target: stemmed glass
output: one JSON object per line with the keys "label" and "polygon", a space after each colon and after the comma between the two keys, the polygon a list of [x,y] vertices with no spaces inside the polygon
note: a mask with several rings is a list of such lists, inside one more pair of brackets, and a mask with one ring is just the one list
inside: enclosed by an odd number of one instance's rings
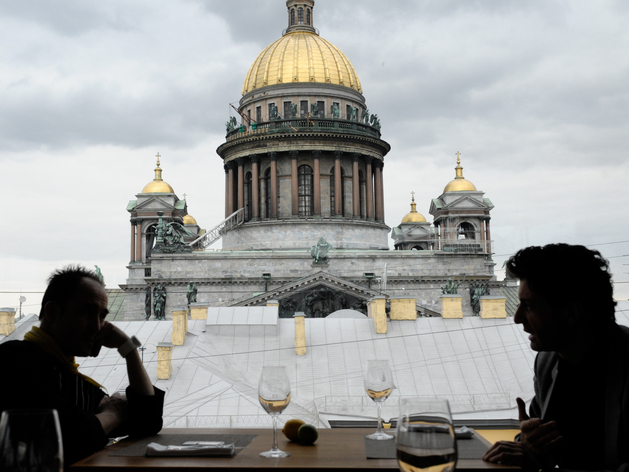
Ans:
{"label": "stemmed glass", "polygon": [[262,370],[258,388],[259,400],[262,406],[273,418],[273,445],[271,450],[259,454],[263,457],[280,458],[291,456],[289,452],[282,451],[278,448],[277,435],[277,418],[282,411],[287,407],[290,401],[290,382],[285,367],[271,366],[265,366]]}
{"label": "stemmed glass", "polygon": [[393,380],[388,360],[369,360],[367,366],[364,377],[364,387],[369,397],[376,402],[378,411],[378,422],[377,431],[371,435],[367,435],[366,438],[374,440],[386,440],[393,439],[393,436],[383,432],[381,414],[381,405],[391,393],[394,387]]}
{"label": "stemmed glass", "polygon": [[62,439],[57,411],[53,409],[37,409],[17,409],[4,411],[0,419],[0,470],[5,471],[36,472],[63,472],[63,454]]}
{"label": "stemmed glass", "polygon": [[417,470],[429,470],[437,472],[448,472],[453,471],[457,460],[457,450],[455,434],[452,422],[448,401],[440,399],[433,399],[423,400],[415,399],[403,399],[400,404],[400,414],[397,426],[397,459],[400,470],[404,472],[411,472]]}

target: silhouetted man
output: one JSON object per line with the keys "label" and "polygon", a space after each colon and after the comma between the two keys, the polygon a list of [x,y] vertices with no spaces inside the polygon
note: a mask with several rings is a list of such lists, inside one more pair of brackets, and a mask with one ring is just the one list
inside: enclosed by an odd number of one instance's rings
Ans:
{"label": "silhouetted man", "polygon": [[535,362],[535,394],[527,416],[523,400],[518,399],[521,433],[515,442],[502,441],[495,444],[483,458],[488,461],[516,465],[533,470],[558,467],[573,470],[606,470],[629,471],[629,329],[616,324],[612,282],[608,263],[599,252],[582,247],[563,244],[553,244],[542,247],[529,247],[521,250],[508,260],[507,272],[520,280],[519,294],[520,302],[514,319],[529,335],[531,348],[538,352]]}
{"label": "silhouetted man", "polygon": [[[59,415],[63,439],[65,464],[69,465],[97,451],[106,445],[109,437],[129,434],[137,436],[155,434],[161,429],[164,392],[152,386],[137,351],[141,343],[134,337],[130,337],[114,325],[107,322],[107,296],[100,278],[93,272],[80,267],[69,266],[52,274],[42,301],[40,325],[25,335],[24,341],[11,341],[0,344],[0,356],[3,360],[3,386],[0,390],[0,412],[5,409],[39,407],[56,409]],[[98,356],[102,346],[116,348],[126,362],[129,384],[125,395],[115,394],[110,396],[104,393],[98,383],[78,371],[74,357]]]}

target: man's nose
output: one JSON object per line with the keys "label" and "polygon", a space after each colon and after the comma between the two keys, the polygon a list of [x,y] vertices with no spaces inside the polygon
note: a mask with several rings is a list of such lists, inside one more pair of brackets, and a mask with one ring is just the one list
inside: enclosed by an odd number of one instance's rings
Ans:
{"label": "man's nose", "polygon": [[521,305],[519,305],[514,315],[514,322],[517,324],[521,324],[525,321],[523,319],[524,317],[522,313]]}

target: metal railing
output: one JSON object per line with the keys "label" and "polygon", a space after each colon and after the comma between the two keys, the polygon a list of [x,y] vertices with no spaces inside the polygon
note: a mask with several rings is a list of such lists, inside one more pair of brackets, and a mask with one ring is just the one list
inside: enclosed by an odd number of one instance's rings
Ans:
{"label": "metal railing", "polygon": [[204,234],[188,244],[194,250],[204,250],[222,237],[225,233],[233,228],[242,224],[245,216],[244,208],[241,208],[232,214],[216,226]]}
{"label": "metal railing", "polygon": [[435,250],[441,250],[445,252],[474,254],[479,253],[490,254],[491,252],[492,241],[488,240],[472,239],[440,239],[435,238],[434,245]]}
{"label": "metal railing", "polygon": [[280,119],[267,122],[256,123],[249,126],[242,125],[226,134],[227,141],[237,138],[262,134],[293,131],[298,132],[316,131],[335,132],[343,133],[350,132],[369,135],[379,139],[381,134],[379,129],[363,122],[348,120],[329,118],[305,117],[296,117],[288,119]]}

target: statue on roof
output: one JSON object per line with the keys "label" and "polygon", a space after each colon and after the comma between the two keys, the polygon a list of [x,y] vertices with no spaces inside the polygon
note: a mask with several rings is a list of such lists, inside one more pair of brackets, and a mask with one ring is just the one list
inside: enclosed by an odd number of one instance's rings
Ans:
{"label": "statue on roof", "polygon": [[158,284],[153,290],[153,299],[155,318],[157,320],[165,320],[165,309],[167,294],[165,288]]}
{"label": "statue on roof", "polygon": [[195,235],[190,232],[181,224],[177,222],[171,222],[165,223],[162,217],[164,212],[157,212],[159,218],[158,223],[156,226],[156,241],[152,253],[183,253],[192,252],[191,247],[185,244],[184,236],[193,237]]}
{"label": "statue on roof", "polygon": [[331,107],[331,115],[334,117],[332,118],[338,119],[340,114],[339,107],[337,103],[333,103]]}
{"label": "statue on roof", "polygon": [[332,246],[322,237],[320,237],[318,243],[311,247],[311,255],[313,258],[315,264],[323,264],[329,262],[328,253]]}
{"label": "statue on roof", "polygon": [[379,130],[381,129],[380,122],[380,121],[377,114],[372,114],[370,118],[371,126]]}
{"label": "statue on roof", "polygon": [[103,285],[105,284],[104,277],[102,274],[101,270],[98,265],[95,265],[95,272],[98,278]]}
{"label": "statue on roof", "polygon": [[486,296],[490,295],[489,285],[478,281],[474,283],[470,283],[470,298],[472,310],[475,316],[479,316],[480,312],[480,300],[482,296]]}
{"label": "statue on roof", "polygon": [[235,117],[231,117],[229,121],[227,122],[226,123],[226,134],[228,134],[234,130],[237,126],[237,120]]}
{"label": "statue on roof", "polygon": [[191,280],[187,286],[187,297],[188,305],[193,304],[191,303],[196,303],[197,299],[197,294],[198,290],[196,284],[194,284]]}
{"label": "statue on roof", "polygon": [[357,121],[358,117],[358,108],[356,107],[352,107],[351,110],[351,118],[350,116],[351,121]]}
{"label": "statue on roof", "polygon": [[369,111],[368,109],[364,109],[362,112],[361,117],[361,121],[368,125],[369,122],[369,115],[370,117]]}
{"label": "statue on roof", "polygon": [[459,293],[458,292],[458,287],[460,286],[461,282],[462,281],[455,281],[450,277],[444,287],[441,287],[442,293],[442,295],[455,294]]}

